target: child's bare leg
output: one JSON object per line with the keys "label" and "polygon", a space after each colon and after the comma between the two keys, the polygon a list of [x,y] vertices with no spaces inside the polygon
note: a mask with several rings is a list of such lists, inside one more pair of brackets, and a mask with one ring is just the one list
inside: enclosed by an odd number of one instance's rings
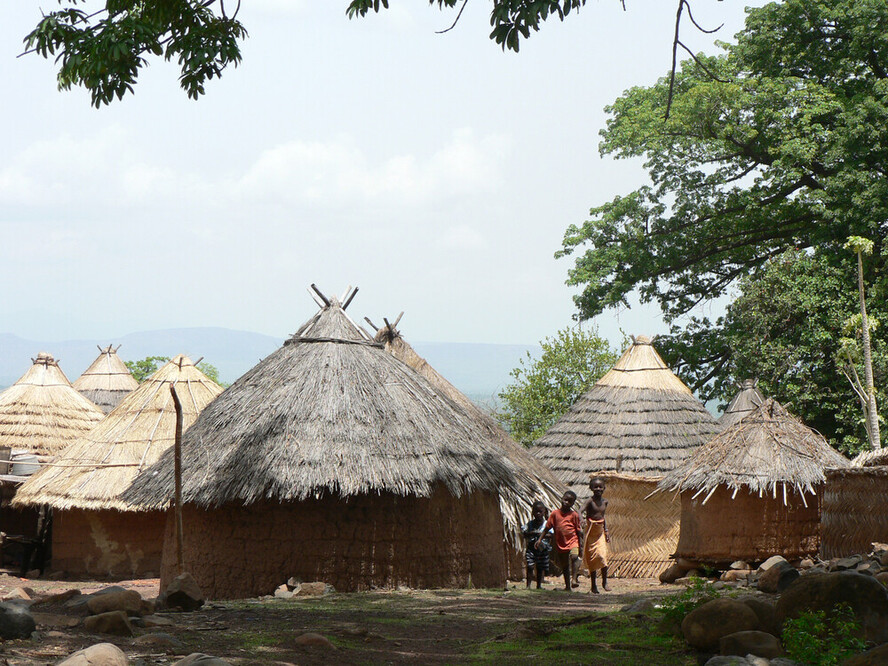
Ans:
{"label": "child's bare leg", "polygon": [[536,588],[541,590],[542,581],[543,583],[544,573],[543,567],[538,564],[537,563],[536,578]]}
{"label": "child's bare leg", "polygon": [[610,588],[608,586],[607,581],[608,567],[604,566],[601,571],[602,583],[602,588],[606,591],[610,591]]}
{"label": "child's bare leg", "polygon": [[589,572],[591,584],[590,585],[590,594],[598,594],[599,592],[596,582],[596,572],[597,571],[593,570]]}
{"label": "child's bare leg", "polygon": [[580,567],[580,563],[579,556],[571,554],[570,559],[570,564],[572,583],[572,587],[579,587],[579,581],[578,579]]}
{"label": "child's bare leg", "polygon": [[563,571],[563,576],[565,584],[565,588],[567,591],[571,591],[571,560],[569,554],[558,564],[564,564]]}
{"label": "child's bare leg", "polygon": [[533,574],[533,567],[528,565],[526,568],[526,588],[530,588],[532,580]]}

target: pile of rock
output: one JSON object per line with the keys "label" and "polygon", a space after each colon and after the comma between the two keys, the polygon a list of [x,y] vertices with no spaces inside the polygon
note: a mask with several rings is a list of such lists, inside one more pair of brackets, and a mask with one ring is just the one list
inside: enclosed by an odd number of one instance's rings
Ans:
{"label": "pile of rock", "polygon": [[[783,657],[782,632],[786,621],[809,611],[824,611],[828,616],[840,605],[846,605],[851,609],[860,628],[859,636],[870,650],[845,661],[846,666],[862,666],[888,663],[888,590],[874,575],[851,569],[828,571],[829,565],[821,567],[815,564],[802,573],[794,567],[786,568],[778,560],[759,574],[758,581],[770,580],[778,589],[788,578],[791,569],[795,574],[778,596],[752,593],[747,597],[722,597],[704,603],[687,614],[681,622],[681,632],[687,643],[701,653],[700,663],[716,666],[723,664],[785,665],[794,663]],[[863,558],[857,565],[866,564]]]}
{"label": "pile of rock", "polygon": [[322,596],[333,592],[334,588],[332,586],[320,581],[310,582],[300,582],[296,577],[290,577],[286,583],[279,586],[275,591],[272,597],[284,599],[313,596]]}

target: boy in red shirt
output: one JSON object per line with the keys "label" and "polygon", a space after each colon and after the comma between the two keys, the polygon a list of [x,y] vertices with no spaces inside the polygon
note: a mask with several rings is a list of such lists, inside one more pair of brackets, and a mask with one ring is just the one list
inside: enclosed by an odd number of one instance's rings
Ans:
{"label": "boy in red shirt", "polygon": [[[556,564],[562,569],[565,581],[566,591],[571,591],[571,587],[578,587],[579,558],[583,537],[579,514],[572,508],[578,496],[572,491],[568,491],[563,495],[561,507],[551,513],[546,523],[544,533],[552,527],[555,537],[555,541],[553,553]],[[541,539],[535,544],[538,550],[541,546]]]}

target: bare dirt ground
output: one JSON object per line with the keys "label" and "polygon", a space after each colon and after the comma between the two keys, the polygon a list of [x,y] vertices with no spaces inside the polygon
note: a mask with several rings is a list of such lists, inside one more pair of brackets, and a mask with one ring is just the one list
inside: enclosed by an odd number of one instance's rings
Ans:
{"label": "bare dirt ground", "polygon": [[[256,599],[209,603],[197,612],[162,614],[173,622],[170,626],[136,630],[135,638],[88,634],[75,624],[79,618],[61,604],[32,606],[38,628],[37,639],[6,641],[0,645],[0,665],[53,664],[75,651],[99,642],[115,643],[128,655],[131,664],[171,664],[194,651],[210,654],[239,665],[336,663],[341,664],[464,663],[483,661],[478,652],[485,643],[531,630],[534,623],[544,619],[581,618],[595,613],[612,612],[642,598],[660,598],[676,590],[647,579],[619,579],[611,581],[611,593],[588,595],[588,580],[582,579],[581,591],[566,593],[552,578],[543,590],[526,590],[523,583],[510,583],[506,590],[408,590],[326,595],[291,599]],[[88,594],[113,584],[91,581],[31,580],[0,574],[0,597],[7,597],[21,587],[34,599],[75,589]],[[113,583],[139,592],[145,599],[153,599],[159,591],[157,578]],[[298,637],[307,632],[319,633],[333,644],[324,646],[299,644]],[[171,636],[152,643],[144,635],[159,632]]]}

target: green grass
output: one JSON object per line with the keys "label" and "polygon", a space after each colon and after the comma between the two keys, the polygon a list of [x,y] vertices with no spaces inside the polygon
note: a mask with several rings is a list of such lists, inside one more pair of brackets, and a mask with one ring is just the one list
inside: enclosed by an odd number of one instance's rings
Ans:
{"label": "green grass", "polygon": [[531,663],[586,664],[616,666],[634,666],[645,662],[662,666],[686,666],[697,663],[695,657],[680,640],[656,631],[657,618],[639,615],[599,613],[557,621],[526,624],[509,635],[483,644],[474,657],[474,662],[482,664],[503,663]]}

